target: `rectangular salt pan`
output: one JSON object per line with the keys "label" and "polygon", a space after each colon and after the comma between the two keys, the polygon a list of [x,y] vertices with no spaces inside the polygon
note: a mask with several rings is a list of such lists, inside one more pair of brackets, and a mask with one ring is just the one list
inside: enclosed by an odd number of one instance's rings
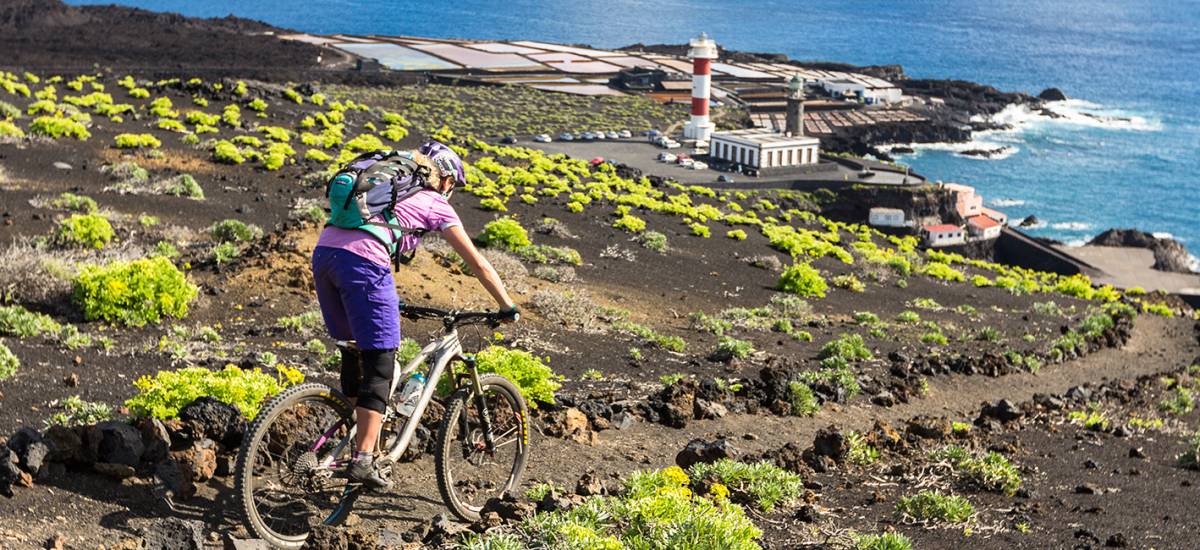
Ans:
{"label": "rectangular salt pan", "polygon": [[336,46],[340,49],[365,57],[377,60],[381,64],[391,69],[403,71],[459,69],[459,66],[425,53],[407,47],[394,44],[376,43],[343,43]]}

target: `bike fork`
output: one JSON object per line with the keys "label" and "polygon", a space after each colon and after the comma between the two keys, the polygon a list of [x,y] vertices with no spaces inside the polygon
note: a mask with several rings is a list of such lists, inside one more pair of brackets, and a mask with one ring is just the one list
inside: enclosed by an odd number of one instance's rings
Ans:
{"label": "bike fork", "polygon": [[[486,401],[479,375],[474,362],[474,357],[469,361],[471,381],[476,402],[476,406],[479,408],[480,422],[484,439],[485,447],[489,452],[493,450],[495,442],[492,427],[492,422]],[[464,421],[467,415],[463,415]],[[464,428],[464,434],[468,432]]]}

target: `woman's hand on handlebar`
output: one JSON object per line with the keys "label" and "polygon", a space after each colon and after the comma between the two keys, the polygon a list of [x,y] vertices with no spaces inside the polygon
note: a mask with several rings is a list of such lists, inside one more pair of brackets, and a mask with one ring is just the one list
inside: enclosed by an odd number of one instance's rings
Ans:
{"label": "woman's hand on handlebar", "polygon": [[508,307],[501,308],[498,313],[498,320],[503,323],[512,323],[518,321],[520,318],[520,312],[517,306],[515,304]]}

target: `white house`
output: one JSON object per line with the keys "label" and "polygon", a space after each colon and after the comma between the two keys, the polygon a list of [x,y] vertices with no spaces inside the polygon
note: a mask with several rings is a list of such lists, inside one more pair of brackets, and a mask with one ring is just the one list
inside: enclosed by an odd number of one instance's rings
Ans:
{"label": "white house", "polygon": [[769,129],[754,128],[739,130],[713,133],[710,138],[709,153],[710,157],[756,168],[771,168],[817,164],[819,157],[819,139],[814,137],[794,136],[775,132]]}
{"label": "white house", "polygon": [[936,247],[960,244],[964,244],[966,239],[966,231],[960,226],[948,224],[941,224],[939,225],[930,225],[922,228],[922,232],[927,246]]}
{"label": "white house", "polygon": [[902,92],[898,87],[887,81],[863,75],[843,73],[837,78],[831,78],[818,80],[825,91],[834,97],[841,98],[860,99],[867,104],[878,104],[899,102],[902,98]]}
{"label": "white house", "polygon": [[980,215],[967,218],[967,225],[969,234],[973,237],[984,240],[997,238],[999,237],[1003,226],[1000,222],[986,215]]}
{"label": "white house", "polygon": [[874,207],[869,210],[869,224],[873,226],[886,227],[905,227],[908,225],[905,221],[905,214],[903,210],[894,208]]}

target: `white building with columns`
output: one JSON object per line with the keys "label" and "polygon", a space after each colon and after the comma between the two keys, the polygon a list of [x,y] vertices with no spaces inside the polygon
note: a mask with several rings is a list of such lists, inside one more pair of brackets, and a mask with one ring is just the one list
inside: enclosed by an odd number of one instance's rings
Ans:
{"label": "white building with columns", "polygon": [[814,137],[800,136],[791,136],[768,129],[756,128],[722,132],[716,132],[711,135],[709,153],[709,157],[760,169],[777,168],[815,164],[819,159],[819,139]]}

